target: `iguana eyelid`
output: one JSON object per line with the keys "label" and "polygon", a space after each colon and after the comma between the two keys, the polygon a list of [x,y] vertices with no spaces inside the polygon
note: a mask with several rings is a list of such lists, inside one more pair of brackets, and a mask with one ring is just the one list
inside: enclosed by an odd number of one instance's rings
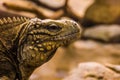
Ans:
{"label": "iguana eyelid", "polygon": [[55,24],[50,24],[52,25],[47,25],[46,28],[47,30],[52,31],[60,31],[62,28],[59,26]]}

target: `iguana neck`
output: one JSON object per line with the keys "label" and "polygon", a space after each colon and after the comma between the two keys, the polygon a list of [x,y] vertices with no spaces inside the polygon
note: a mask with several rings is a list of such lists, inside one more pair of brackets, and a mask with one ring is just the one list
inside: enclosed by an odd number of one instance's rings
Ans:
{"label": "iguana neck", "polygon": [[27,67],[20,65],[20,68],[19,66],[22,76],[22,80],[26,80],[29,79],[30,76],[33,72],[36,67],[28,67],[30,66]]}

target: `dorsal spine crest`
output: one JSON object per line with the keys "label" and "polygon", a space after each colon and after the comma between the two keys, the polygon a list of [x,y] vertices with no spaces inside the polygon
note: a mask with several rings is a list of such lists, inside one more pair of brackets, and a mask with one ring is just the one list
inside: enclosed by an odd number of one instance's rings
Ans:
{"label": "dorsal spine crest", "polygon": [[6,17],[8,18],[4,18],[0,19],[0,25],[3,25],[9,23],[14,23],[19,22],[17,23],[21,22],[19,23],[24,22],[28,20],[29,20],[29,18],[23,17]]}

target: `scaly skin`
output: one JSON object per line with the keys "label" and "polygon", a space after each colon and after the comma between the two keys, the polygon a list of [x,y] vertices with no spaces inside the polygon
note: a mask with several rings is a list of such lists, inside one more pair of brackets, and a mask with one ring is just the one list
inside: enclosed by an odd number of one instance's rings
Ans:
{"label": "scaly skin", "polygon": [[8,80],[27,80],[33,71],[33,70],[49,60],[50,60],[55,53],[56,49],[61,46],[63,46],[69,44],[74,41],[80,37],[81,31],[80,26],[75,22],[71,20],[51,20],[49,19],[43,20],[36,18],[31,19],[22,17],[15,17],[13,18],[6,18],[0,19],[0,32],[1,30],[0,39],[0,65],[1,63],[0,70],[0,78],[3,80],[5,79],[3,78],[8,78]]}

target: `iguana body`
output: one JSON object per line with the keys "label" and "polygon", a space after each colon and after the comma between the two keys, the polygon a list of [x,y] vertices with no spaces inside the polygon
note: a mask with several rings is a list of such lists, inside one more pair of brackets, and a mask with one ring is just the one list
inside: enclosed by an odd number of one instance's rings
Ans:
{"label": "iguana body", "polygon": [[79,38],[80,36],[81,30],[79,25],[73,21],[69,20],[52,20],[48,19],[44,20],[39,20],[41,19],[35,18],[31,19],[22,17],[14,17],[12,18],[6,18],[0,19],[0,60],[0,80],[5,80],[3,79],[8,78],[8,80],[27,80],[33,71],[33,70],[49,60],[54,54],[57,48],[61,46],[65,45]]}

